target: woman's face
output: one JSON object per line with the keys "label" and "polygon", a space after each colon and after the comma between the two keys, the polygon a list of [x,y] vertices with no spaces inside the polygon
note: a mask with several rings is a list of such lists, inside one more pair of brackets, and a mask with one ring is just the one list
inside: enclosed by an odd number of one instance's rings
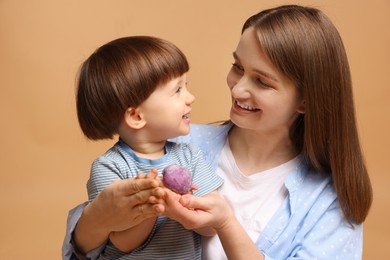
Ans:
{"label": "woman's face", "polygon": [[293,82],[277,70],[262,50],[257,38],[255,29],[251,27],[244,31],[235,52],[233,54],[234,62],[232,67],[227,76],[227,83],[231,91],[232,101],[232,107],[230,113],[230,118],[235,125],[242,128],[275,134],[277,133],[288,134],[290,127],[299,114],[304,112],[304,103],[297,90]]}

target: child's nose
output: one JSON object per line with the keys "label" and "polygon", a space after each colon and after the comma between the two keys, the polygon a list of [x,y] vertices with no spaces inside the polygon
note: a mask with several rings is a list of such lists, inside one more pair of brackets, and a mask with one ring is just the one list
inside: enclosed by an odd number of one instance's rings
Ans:
{"label": "child's nose", "polygon": [[187,94],[186,101],[187,104],[191,104],[195,101],[195,97],[192,93],[187,90]]}

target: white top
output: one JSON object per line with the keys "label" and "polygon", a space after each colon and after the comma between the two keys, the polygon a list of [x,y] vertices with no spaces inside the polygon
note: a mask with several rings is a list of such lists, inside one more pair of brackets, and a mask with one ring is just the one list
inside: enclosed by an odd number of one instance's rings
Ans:
{"label": "white top", "polygon": [[[284,184],[286,176],[297,168],[299,164],[299,156],[285,163],[274,168],[247,176],[241,172],[236,163],[228,142],[228,140],[222,150],[218,165],[217,174],[224,179],[224,184],[218,188],[219,194],[224,197],[230,205],[238,220],[246,230],[254,243],[268,222],[287,196],[287,190]],[[202,237],[202,243],[203,259],[216,260],[227,259],[226,255],[217,235],[213,237]]]}

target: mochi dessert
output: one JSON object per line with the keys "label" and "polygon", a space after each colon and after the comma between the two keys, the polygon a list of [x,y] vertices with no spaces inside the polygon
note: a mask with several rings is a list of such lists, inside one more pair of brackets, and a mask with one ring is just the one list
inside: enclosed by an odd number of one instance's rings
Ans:
{"label": "mochi dessert", "polygon": [[173,191],[178,192],[176,193],[183,194],[187,193],[191,190],[192,184],[192,175],[190,171],[184,167],[174,164],[173,164],[164,168],[163,172],[162,172],[164,185]]}

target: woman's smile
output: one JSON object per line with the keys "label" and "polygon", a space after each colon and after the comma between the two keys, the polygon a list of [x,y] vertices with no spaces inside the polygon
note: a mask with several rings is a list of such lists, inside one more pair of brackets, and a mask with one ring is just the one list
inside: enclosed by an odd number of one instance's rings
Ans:
{"label": "woman's smile", "polygon": [[248,105],[243,104],[237,101],[235,101],[235,104],[240,108],[248,111],[255,112],[260,111],[260,109],[253,107],[252,107]]}

